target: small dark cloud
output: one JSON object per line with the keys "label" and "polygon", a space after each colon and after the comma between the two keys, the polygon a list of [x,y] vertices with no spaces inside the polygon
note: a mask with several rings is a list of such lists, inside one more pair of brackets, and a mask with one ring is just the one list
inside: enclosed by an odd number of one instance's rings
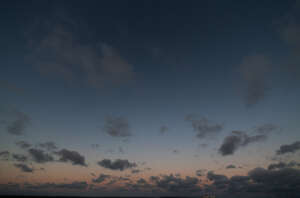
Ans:
{"label": "small dark cloud", "polygon": [[167,126],[163,125],[165,126],[161,126],[159,130],[160,134],[164,134],[169,130]]}
{"label": "small dark cloud", "polygon": [[200,170],[196,170],[196,175],[199,176],[204,176],[206,171],[205,169],[198,169]]}
{"label": "small dark cloud", "polygon": [[279,169],[287,168],[300,167],[300,163],[293,161],[292,161],[288,163],[283,162],[273,163],[268,166],[268,170],[272,170]]}
{"label": "small dark cloud", "polygon": [[173,152],[171,153],[178,154],[181,152],[179,150],[175,149],[171,151]]}
{"label": "small dark cloud", "polygon": [[108,116],[106,119],[106,121],[104,127],[104,131],[108,134],[113,137],[128,137],[132,135],[131,133],[130,126],[126,118],[120,117],[116,117]]}
{"label": "small dark cloud", "polygon": [[237,167],[235,165],[231,164],[227,166],[226,165],[226,169],[235,169]]}
{"label": "small dark cloud", "polygon": [[68,183],[55,184],[49,185],[53,188],[63,189],[67,189],[82,190],[87,188],[88,186],[87,182],[83,181],[74,181],[76,182]]}
{"label": "small dark cloud", "polygon": [[288,153],[294,153],[299,150],[300,150],[300,141],[295,141],[294,143],[283,145],[280,146],[279,150],[276,151],[276,154],[279,155],[285,154]]}
{"label": "small dark cloud", "polygon": [[100,174],[96,179],[92,179],[92,182],[95,183],[101,183],[110,178],[112,177],[109,175],[104,174]]}
{"label": "small dark cloud", "polygon": [[98,165],[108,169],[114,170],[118,170],[123,171],[123,170],[132,168],[137,167],[137,164],[135,163],[130,162],[127,160],[117,159],[114,161],[109,160],[111,159],[104,159],[100,161],[99,160]]}
{"label": "small dark cloud", "polygon": [[15,167],[19,168],[22,172],[31,173],[35,170],[32,168],[31,168],[25,164],[19,163],[21,164],[14,164]]}
{"label": "small dark cloud", "polygon": [[28,126],[30,123],[30,117],[26,114],[22,112],[18,111],[15,111],[13,112],[14,116],[14,120],[7,125],[7,132],[13,135],[18,135],[16,136],[23,135],[23,134],[25,130]]}
{"label": "small dark cloud", "polygon": [[216,174],[212,171],[209,171],[207,174],[207,179],[208,179],[212,181],[221,183],[222,182],[227,182],[228,180],[227,176],[218,174]]}
{"label": "small dark cloud", "polygon": [[186,121],[191,122],[193,128],[196,133],[196,137],[200,138],[200,139],[213,136],[217,134],[222,131],[223,127],[223,125],[222,124],[214,123],[210,121],[206,118],[204,117],[198,118],[194,115],[187,115],[185,119]]}
{"label": "small dark cloud", "polygon": [[257,127],[255,128],[255,132],[257,132],[259,134],[268,134],[278,129],[279,127],[273,124],[272,124],[268,123],[270,124],[265,124]]}
{"label": "small dark cloud", "polygon": [[31,147],[32,145],[29,143],[25,141],[19,141],[15,143],[17,144],[16,145],[22,149],[27,149]]}
{"label": "small dark cloud", "polygon": [[64,162],[71,162],[73,166],[74,165],[87,166],[85,162],[85,157],[76,151],[72,151],[67,149],[62,149],[59,151],[54,153],[60,157],[59,160],[59,161]]}
{"label": "small dark cloud", "polygon": [[12,156],[14,160],[18,161],[19,162],[23,162],[27,161],[28,157],[27,159],[27,156],[20,154],[13,154]]}
{"label": "small dark cloud", "polygon": [[269,60],[266,56],[260,55],[251,55],[253,56],[248,56],[244,57],[240,66],[240,73],[245,86],[244,90],[244,94],[245,104],[248,106],[252,106],[256,104],[264,98],[266,94],[267,90],[267,77],[269,76],[271,65]]}
{"label": "small dark cloud", "polygon": [[53,156],[49,155],[51,154],[46,153],[42,150],[40,149],[32,148],[28,150],[29,153],[32,157],[35,162],[39,163],[43,163],[55,161],[54,160]]}
{"label": "small dark cloud", "polygon": [[133,174],[137,174],[141,172],[142,171],[138,169],[135,169],[131,170],[132,175]]}
{"label": "small dark cloud", "polygon": [[0,154],[0,160],[6,160],[4,161],[9,160],[10,152],[6,150],[5,151],[1,151]]}
{"label": "small dark cloud", "polygon": [[48,142],[40,143],[39,146],[40,147],[49,151],[52,151],[57,149],[58,148],[55,143],[51,141],[46,141]]}
{"label": "small dark cloud", "polygon": [[246,132],[240,131],[233,131],[231,135],[228,136],[224,139],[222,144],[218,150],[223,156],[235,154],[233,153],[238,149],[242,147],[244,147],[252,143],[266,140],[268,135],[262,134],[250,136],[245,133]]}

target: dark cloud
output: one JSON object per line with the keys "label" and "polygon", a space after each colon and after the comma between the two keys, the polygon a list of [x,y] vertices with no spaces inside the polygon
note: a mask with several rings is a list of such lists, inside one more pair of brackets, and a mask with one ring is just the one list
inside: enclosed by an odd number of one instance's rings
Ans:
{"label": "dark cloud", "polygon": [[75,181],[71,183],[48,183],[32,184],[28,183],[24,184],[24,188],[27,189],[36,190],[53,189],[62,189],[79,190],[83,190],[87,188],[88,186],[87,182],[83,181]]}
{"label": "dark cloud", "polygon": [[53,189],[54,188],[70,189],[78,190],[82,190],[87,188],[88,186],[87,182],[83,181],[75,181],[71,183],[52,184]]}
{"label": "dark cloud", "polygon": [[44,152],[43,150],[39,149],[32,148],[28,150],[29,153],[32,157],[35,162],[39,163],[43,163],[50,162],[54,161],[53,155],[52,157],[50,154]]}
{"label": "dark cloud", "polygon": [[229,179],[224,175],[215,174],[213,171],[209,171],[207,174],[207,179],[209,179],[209,180],[214,182],[212,183],[220,189],[223,189],[224,188],[228,185]]}
{"label": "dark cloud", "polygon": [[25,141],[20,141],[16,142],[16,145],[20,147],[22,149],[27,149],[31,147],[32,145],[29,143]]}
{"label": "dark cloud", "polygon": [[247,146],[248,145],[252,143],[266,140],[267,136],[268,135],[262,134],[250,136],[245,133],[246,132],[238,131],[234,131],[233,130],[232,135],[227,136],[223,141],[223,142],[219,149],[219,154],[220,152],[223,156],[230,155],[234,154],[234,153],[238,148]]}
{"label": "dark cloud", "polygon": [[5,151],[1,151],[0,154],[0,160],[8,160],[10,155],[10,152],[6,150]]}
{"label": "dark cloud", "polygon": [[50,141],[42,143],[40,143],[39,146],[40,147],[49,151],[52,151],[57,149],[58,148],[54,142]]}
{"label": "dark cloud", "polygon": [[110,175],[102,174],[101,174],[97,177],[99,178],[93,179],[92,178],[92,182],[95,183],[101,183],[110,178],[112,177]]}
{"label": "dark cloud", "polygon": [[12,156],[14,160],[18,161],[19,162],[23,162],[27,161],[28,157],[27,159],[27,156],[20,154],[13,154]]}
{"label": "dark cloud", "polygon": [[132,168],[137,167],[137,164],[135,163],[130,162],[127,160],[117,159],[114,161],[109,160],[111,159],[104,159],[100,161],[99,160],[98,165],[108,169],[114,170],[118,170],[123,171],[123,170]]}
{"label": "dark cloud", "polygon": [[26,59],[32,64],[43,74],[58,76],[63,78],[68,82],[77,82],[83,81],[89,85],[99,88],[120,85],[132,80],[134,76],[133,66],[124,59],[115,48],[105,43],[93,42],[89,42],[85,39],[91,35],[90,29],[87,34],[83,34],[82,29],[87,29],[86,26],[68,17],[64,15],[64,16],[59,15],[52,18],[50,17],[42,19],[32,27],[28,34],[27,32],[31,54]]}
{"label": "dark cloud", "polygon": [[185,119],[186,121],[191,122],[193,128],[196,133],[197,133],[196,136],[201,139],[203,138],[210,137],[217,134],[222,131],[223,127],[223,125],[221,124],[214,123],[210,121],[206,118],[204,117],[198,118],[194,115],[187,115]]}
{"label": "dark cloud", "polygon": [[292,161],[288,163],[283,162],[273,163],[268,166],[268,170],[272,170],[279,169],[287,168],[300,167],[300,163],[294,162],[296,161]]}
{"label": "dark cloud", "polygon": [[19,168],[22,172],[31,173],[35,170],[32,168],[31,168],[25,164],[20,164],[22,163],[18,164],[14,164],[15,167]]}
{"label": "dark cloud", "polygon": [[267,88],[267,78],[270,71],[271,66],[270,62],[267,57],[266,57],[262,55],[251,55],[253,56],[248,56],[244,57],[240,66],[240,73],[245,85],[244,93],[245,103],[248,106],[252,106],[256,104],[264,98],[266,94]]}
{"label": "dark cloud", "polygon": [[127,137],[132,135],[131,133],[130,126],[126,118],[120,117],[116,117],[108,116],[106,119],[106,121],[104,127],[104,131],[108,134],[113,137]]}
{"label": "dark cloud", "polygon": [[169,130],[167,126],[161,126],[159,130],[160,134],[164,134]]}
{"label": "dark cloud", "polygon": [[299,150],[300,150],[300,141],[295,141],[294,143],[285,145],[281,145],[279,149],[279,150],[276,151],[276,154],[279,155],[280,155],[288,153],[294,153]]}
{"label": "dark cloud", "polygon": [[300,194],[299,186],[300,182],[300,170],[296,169],[289,168],[285,168],[276,170],[268,170],[261,168],[256,168],[252,170],[248,173],[248,174],[257,187],[255,190],[258,191],[268,192],[274,194],[278,194],[286,192],[290,192],[291,193],[296,192]]}
{"label": "dark cloud", "polygon": [[230,178],[228,178],[224,175],[219,175],[212,172],[208,172],[207,177],[210,181],[214,181],[211,185],[207,185],[206,188],[214,191],[215,192],[220,193],[221,197],[227,197],[226,192],[231,198],[234,194],[231,193],[238,193],[239,197],[260,197],[258,196],[267,197],[285,197],[288,192],[289,197],[297,198],[300,194],[299,186],[300,178],[300,170],[296,169],[288,168],[284,168],[268,170],[261,168],[256,168],[250,171],[249,171],[247,176],[241,176],[237,175]]}
{"label": "dark cloud", "polygon": [[150,181],[151,181],[156,185],[154,186],[166,192],[173,193],[191,193],[200,192],[201,190],[201,188],[197,185],[199,181],[199,179],[195,177],[191,177],[187,176],[184,178],[178,177],[180,176],[175,176],[172,174],[168,175],[163,175],[159,177],[153,176],[150,177]]}
{"label": "dark cloud", "polygon": [[85,157],[76,151],[73,151],[65,149],[61,149],[60,151],[54,153],[60,157],[59,160],[59,161],[64,162],[70,162],[74,165],[87,166],[85,162]]}
{"label": "dark cloud", "polygon": [[231,164],[227,166],[226,165],[226,169],[232,169],[236,168],[236,166],[232,164]]}
{"label": "dark cloud", "polygon": [[23,134],[25,130],[28,126],[30,123],[30,117],[26,114],[22,112],[18,111],[13,111],[14,116],[14,120],[7,125],[7,132],[13,135],[23,135]]}

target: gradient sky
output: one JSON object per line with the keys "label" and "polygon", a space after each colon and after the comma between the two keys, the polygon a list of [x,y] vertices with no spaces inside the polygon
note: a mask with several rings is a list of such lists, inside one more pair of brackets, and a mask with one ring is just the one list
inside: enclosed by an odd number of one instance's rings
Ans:
{"label": "gradient sky", "polygon": [[[272,173],[290,168],[300,176],[300,136],[299,132],[300,102],[300,1],[237,1],[15,1],[2,1],[0,5],[0,138],[0,194],[32,194],[129,195],[186,195],[201,194],[212,189],[225,196],[227,191],[217,185],[216,175],[226,177],[231,183],[233,176],[249,176],[255,184],[252,174],[259,167]],[[284,167],[271,169],[269,165],[282,163]],[[159,176],[158,180],[151,180],[151,176]],[[174,192],[177,184],[183,187]]]}

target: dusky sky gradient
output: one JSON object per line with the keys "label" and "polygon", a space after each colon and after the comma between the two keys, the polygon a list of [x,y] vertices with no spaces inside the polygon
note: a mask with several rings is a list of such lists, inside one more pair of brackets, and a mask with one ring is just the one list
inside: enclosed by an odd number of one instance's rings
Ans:
{"label": "dusky sky gradient", "polygon": [[[275,197],[277,192],[266,190],[271,185],[268,179],[256,179],[266,175],[275,177],[290,170],[295,177],[292,184],[288,185],[290,192],[300,195],[300,161],[300,119],[300,1],[258,1],[32,1],[1,1],[0,6],[0,91],[0,194],[10,194],[91,195],[95,196],[114,195],[200,195],[211,190],[225,197],[232,191],[238,198],[241,194],[256,197],[268,195]],[[235,182],[236,178],[240,179],[238,186]]]}

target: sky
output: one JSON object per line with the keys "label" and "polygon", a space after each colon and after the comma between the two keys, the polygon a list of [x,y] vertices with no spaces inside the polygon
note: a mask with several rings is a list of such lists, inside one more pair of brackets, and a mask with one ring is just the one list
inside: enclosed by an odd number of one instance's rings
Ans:
{"label": "sky", "polygon": [[300,105],[300,1],[239,1],[235,0],[225,1],[133,1],[14,1],[1,1],[0,16],[0,194],[25,195],[136,196],[197,196],[212,192],[220,197],[265,197],[300,196],[300,135],[299,131]]}

